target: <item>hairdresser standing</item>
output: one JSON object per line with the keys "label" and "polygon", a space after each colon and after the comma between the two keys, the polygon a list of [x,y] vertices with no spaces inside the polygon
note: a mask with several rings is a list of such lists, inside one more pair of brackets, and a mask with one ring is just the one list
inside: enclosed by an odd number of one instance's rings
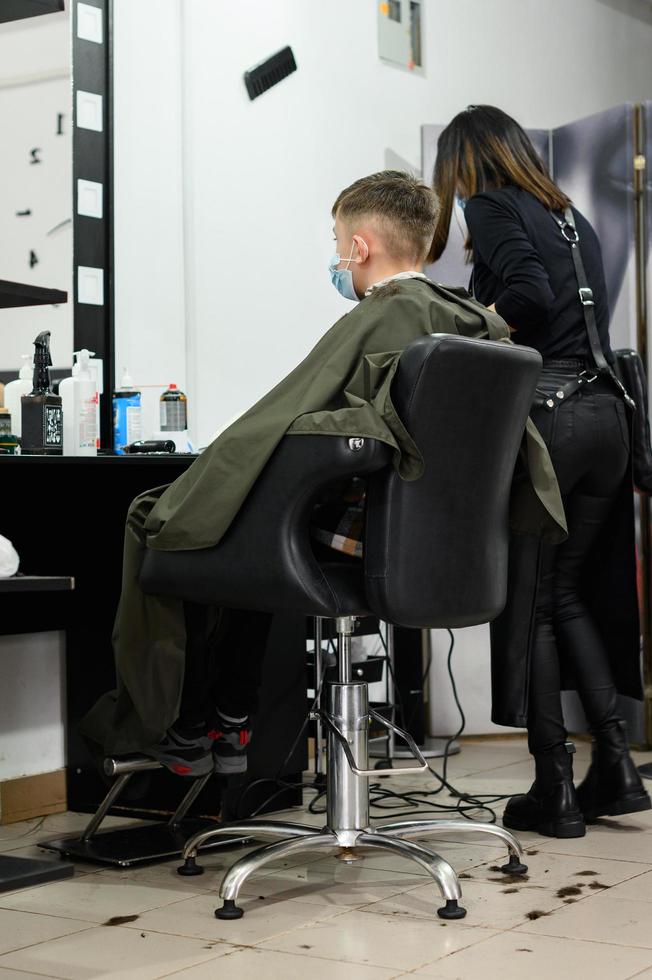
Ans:
{"label": "hairdresser standing", "polygon": [[[479,301],[500,313],[512,329],[513,342],[538,349],[545,364],[531,416],[547,443],[564,500],[569,532],[567,541],[555,546],[515,534],[510,553],[510,580],[507,610],[492,627],[493,721],[527,728],[529,748],[534,757],[536,777],[529,793],[509,799],[504,816],[504,826],[559,837],[583,836],[587,819],[650,809],[651,803],[629,755],[623,723],[617,709],[618,692],[641,698],[633,544],[632,486],[629,458],[629,421],[623,397],[608,369],[613,357],[610,346],[608,302],[599,243],[590,223],[574,208],[563,217],[571,202],[551,179],[523,129],[500,109],[473,105],[453,119],[439,137],[434,182],[442,204],[430,259],[437,260],[445,248],[455,195],[464,207],[469,236],[466,244],[473,262],[472,291]],[[572,756],[562,715],[561,690],[569,685],[578,689],[594,740],[592,763],[585,780],[574,790]],[[593,356],[570,243],[578,238],[603,358]]]}

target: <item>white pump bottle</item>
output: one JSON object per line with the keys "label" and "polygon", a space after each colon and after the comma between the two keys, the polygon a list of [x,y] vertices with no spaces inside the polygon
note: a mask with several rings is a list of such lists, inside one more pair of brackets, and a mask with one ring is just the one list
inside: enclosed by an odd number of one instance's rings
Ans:
{"label": "white pump bottle", "polygon": [[21,354],[23,362],[17,379],[7,384],[4,391],[4,405],[10,411],[12,434],[21,437],[22,425],[21,396],[29,394],[32,390],[33,378],[33,361],[32,354]]}
{"label": "white pump bottle", "polygon": [[86,348],[76,353],[77,359],[72,376],[60,382],[59,393],[62,397],[63,419],[63,455],[84,456],[96,456],[99,439],[98,424],[98,404],[99,398],[96,380],[89,364],[90,353]]}

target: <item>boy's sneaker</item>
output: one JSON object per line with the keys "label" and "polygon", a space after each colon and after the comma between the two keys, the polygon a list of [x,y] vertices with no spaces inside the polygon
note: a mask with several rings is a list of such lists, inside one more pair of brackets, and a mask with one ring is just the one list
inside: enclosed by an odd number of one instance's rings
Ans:
{"label": "boy's sneaker", "polygon": [[166,733],[163,739],[157,744],[148,748],[143,754],[150,756],[158,761],[175,774],[188,777],[197,777],[207,775],[213,771],[213,755],[212,751],[213,739],[207,735],[205,725],[200,725],[193,729],[185,729],[179,730],[173,725]]}
{"label": "boy's sneaker", "polygon": [[214,771],[219,774],[229,775],[247,772],[247,748],[251,737],[248,715],[241,718],[233,718],[216,711],[213,721],[214,723],[208,734],[212,740]]}

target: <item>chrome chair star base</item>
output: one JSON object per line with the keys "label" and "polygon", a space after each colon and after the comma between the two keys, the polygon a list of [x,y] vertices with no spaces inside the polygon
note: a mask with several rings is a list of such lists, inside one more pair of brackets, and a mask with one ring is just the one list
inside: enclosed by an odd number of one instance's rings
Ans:
{"label": "chrome chair star base", "polygon": [[369,725],[371,718],[405,739],[418,765],[392,770],[392,776],[419,776],[429,773],[428,764],[411,736],[369,708],[367,683],[353,681],[351,667],[351,638],[354,628],[354,616],[337,618],[339,682],[327,685],[328,709],[318,712],[327,732],[327,821],[322,829],[297,823],[265,821],[245,821],[199,832],[188,841],[183,852],[185,863],[177,871],[182,875],[199,875],[204,871],[197,863],[197,851],[222,835],[282,838],[259,848],[235,862],[225,874],[219,892],[224,904],[214,912],[218,919],[241,918],[245,911],[236,905],[239,892],[246,880],[269,863],[305,851],[329,851],[350,860],[358,849],[382,849],[419,864],[434,880],[445,902],[436,912],[443,919],[464,918],[466,911],[460,904],[461,890],[458,878],[451,865],[437,853],[409,839],[452,833],[480,833],[499,838],[508,848],[508,861],[501,869],[506,875],[526,874],[521,845],[511,833],[495,825],[464,820],[412,820],[370,826],[368,778],[378,776],[378,771],[368,769]]}

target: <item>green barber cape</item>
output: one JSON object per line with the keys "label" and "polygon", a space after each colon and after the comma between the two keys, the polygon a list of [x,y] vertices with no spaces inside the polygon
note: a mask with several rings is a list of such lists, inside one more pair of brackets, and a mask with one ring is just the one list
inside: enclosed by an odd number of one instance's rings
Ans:
{"label": "green barber cape", "polygon": [[[433,333],[453,333],[496,340],[509,338],[509,329],[501,318],[471,299],[427,280],[415,278],[395,281],[376,289],[339,320],[291,373],[224,432],[204,452],[194,464],[162,494],[145,523],[148,547],[163,550],[199,549],[215,545],[227,529],[276,446],[286,433],[374,437],[393,447],[395,465],[404,479],[417,479],[423,466],[419,452],[397,416],[389,392],[401,351],[419,337]],[[559,540],[565,536],[564,513],[554,473],[545,445],[533,425],[529,425],[523,459],[532,478],[520,484],[514,521],[517,526]]]}
{"label": "green barber cape", "polygon": [[[418,479],[424,466],[418,449],[397,416],[389,393],[401,352],[416,338],[438,332],[509,341],[509,329],[503,320],[464,294],[420,278],[396,280],[375,289],[336,323],[288,376],[219,436],[174,484],[137,497],[130,510],[125,535],[122,592],[113,634],[118,690],[102,697],[82,722],[81,732],[108,752],[119,754],[140,751],[160,739],[178,716],[185,661],[185,631],[183,605],[179,600],[145,595],[138,585],[144,549],[179,550],[207,548],[219,543],[278,443],[285,435],[320,434],[375,438],[391,445],[397,470],[406,479]],[[514,482],[511,508],[512,528],[558,541],[566,537],[565,513],[545,443],[530,422],[523,443]]]}

